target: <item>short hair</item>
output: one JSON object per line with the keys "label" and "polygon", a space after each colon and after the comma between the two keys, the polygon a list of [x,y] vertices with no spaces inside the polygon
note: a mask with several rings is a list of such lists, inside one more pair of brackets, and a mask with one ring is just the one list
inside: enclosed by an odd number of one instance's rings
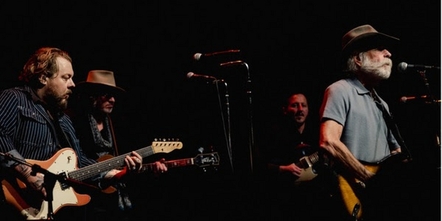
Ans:
{"label": "short hair", "polygon": [[22,71],[19,75],[18,79],[26,84],[36,88],[41,87],[42,85],[39,80],[40,76],[44,75],[49,78],[53,77],[59,70],[58,67],[56,57],[62,57],[66,59],[72,63],[72,60],[68,53],[58,48],[50,47],[42,47],[35,51],[35,52],[28,60],[23,67]]}
{"label": "short hair", "polygon": [[280,99],[280,105],[285,106],[287,106],[289,100],[293,95],[297,94],[301,94],[305,96],[308,102],[308,99],[309,95],[307,95],[307,92],[303,90],[299,89],[293,89],[288,91],[287,91],[283,93],[283,95]]}

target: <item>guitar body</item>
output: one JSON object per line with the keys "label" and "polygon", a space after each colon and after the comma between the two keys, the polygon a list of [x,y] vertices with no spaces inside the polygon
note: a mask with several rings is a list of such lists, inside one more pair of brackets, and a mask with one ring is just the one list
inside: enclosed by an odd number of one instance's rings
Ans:
{"label": "guitar body", "polygon": [[[80,194],[76,193],[69,183],[82,184],[80,182],[98,175],[104,171],[122,167],[125,165],[124,159],[128,153],[110,158],[94,164],[79,168],[77,164],[77,156],[75,152],[72,148],[63,148],[48,160],[44,161],[40,161],[29,159],[25,160],[31,165],[35,165],[48,171],[49,173],[54,174],[63,179],[56,180],[53,189],[53,199],[51,202],[41,199],[41,196],[35,194],[35,191],[31,191],[21,180],[17,179],[10,183],[7,179],[2,181],[2,188],[5,193],[6,202],[16,207],[21,214],[28,220],[44,220],[48,219],[49,206],[52,206],[53,215],[63,207],[68,206],[83,206],[90,202],[90,196],[86,194]],[[149,146],[136,150],[143,158],[158,153],[167,153],[182,148],[182,143],[178,141],[155,141]]]}
{"label": "guitar body", "polygon": [[315,178],[318,174],[314,171],[312,167],[308,167],[310,168],[303,169],[299,178],[297,179],[296,179],[295,183],[297,183],[311,180]]}
{"label": "guitar body", "polygon": [[[359,220],[362,216],[362,204],[360,198],[360,194],[364,189],[364,188],[357,179],[349,179],[342,175],[338,176],[339,187],[344,204],[348,214],[358,219]],[[363,165],[371,172],[375,173],[379,170],[379,165]]]}
{"label": "guitar body", "polygon": [[[386,157],[376,164],[371,164],[363,163],[366,169],[377,175],[367,184],[364,183],[354,178],[351,178],[343,174],[338,175],[339,188],[348,214],[357,220],[360,220],[363,216],[364,204],[367,211],[367,206],[370,202],[366,201],[374,197],[375,193],[371,191],[379,192],[376,188],[386,189],[392,177],[396,176],[398,171],[403,164],[406,156],[400,153],[397,153]],[[364,202],[364,196],[368,197]],[[386,200],[385,199],[375,199],[378,200]],[[374,202],[372,203],[379,204],[378,202]],[[373,182],[374,179],[377,182]]]}
{"label": "guitar body", "polygon": [[313,154],[307,156],[301,157],[299,161],[295,164],[299,167],[303,169],[299,177],[295,180],[295,184],[299,184],[300,182],[309,181],[313,179],[318,175],[314,169],[313,170],[313,165],[318,162],[319,158],[318,152],[314,152]]}
{"label": "guitar body", "polygon": [[[13,185],[4,180],[2,183],[2,187],[5,192],[6,201],[20,210],[21,214],[29,220],[36,220],[47,219],[49,205],[48,204],[49,202],[45,200],[41,200],[41,205],[37,209],[25,202],[24,199],[19,192],[13,188]],[[77,169],[77,158],[75,152],[70,148],[64,148],[59,151],[52,157],[46,161],[27,160],[28,163],[38,165],[52,173],[57,174],[66,173]],[[90,196],[76,193],[72,187],[62,184],[58,181],[56,181],[53,191],[53,202],[52,200],[53,212],[55,213],[64,206],[81,206],[87,204],[90,200]],[[23,189],[27,188],[24,183],[17,179],[18,186]]]}

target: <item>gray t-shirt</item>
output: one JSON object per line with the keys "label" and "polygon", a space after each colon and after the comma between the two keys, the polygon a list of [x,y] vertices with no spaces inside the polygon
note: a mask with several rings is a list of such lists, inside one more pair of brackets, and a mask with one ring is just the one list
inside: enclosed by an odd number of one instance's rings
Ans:
{"label": "gray t-shirt", "polygon": [[[382,111],[376,104],[371,96],[369,91],[362,85],[360,81],[354,78],[340,80],[332,84],[325,90],[324,97],[320,112],[321,121],[330,119],[335,121],[343,126],[343,130],[341,140],[358,160],[369,163],[376,163],[390,155],[390,149],[397,149],[399,145],[392,133],[388,128],[383,116]],[[387,110],[388,106],[383,100],[379,98]]]}

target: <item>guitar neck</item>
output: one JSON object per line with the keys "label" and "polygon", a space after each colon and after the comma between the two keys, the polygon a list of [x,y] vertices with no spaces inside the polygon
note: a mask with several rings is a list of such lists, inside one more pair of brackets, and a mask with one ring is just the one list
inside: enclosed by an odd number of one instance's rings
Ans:
{"label": "guitar neck", "polygon": [[[195,165],[194,162],[194,158],[184,158],[186,159],[182,159],[167,161],[163,162],[166,166],[168,168],[184,167],[187,166]],[[146,163],[148,164],[143,164],[142,169],[143,173],[145,171],[153,171],[155,167],[155,163]]]}
{"label": "guitar neck", "polygon": [[[103,172],[120,167],[121,167],[125,165],[125,161],[124,160],[126,156],[127,155],[131,153],[125,153],[127,154],[120,155],[100,162],[80,168],[77,170],[70,172],[69,173],[69,177],[76,180],[81,181],[82,181],[95,176]],[[139,154],[144,158],[145,157],[155,154],[153,150],[152,146],[148,146],[135,151]]]}
{"label": "guitar neck", "polygon": [[[126,153],[94,164],[83,167],[77,170],[73,171],[69,173],[69,177],[78,181],[82,181],[89,178],[93,177],[103,172],[120,167],[125,166],[124,158],[131,153]],[[150,156],[157,153],[167,153],[172,151],[176,149],[181,149],[183,145],[178,141],[155,141],[149,146],[136,150],[135,151],[143,158]]]}

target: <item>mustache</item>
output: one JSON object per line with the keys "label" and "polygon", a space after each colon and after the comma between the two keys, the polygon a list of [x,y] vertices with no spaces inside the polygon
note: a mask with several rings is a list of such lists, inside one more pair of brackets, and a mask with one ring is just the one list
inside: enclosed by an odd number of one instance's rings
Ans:
{"label": "mustache", "polygon": [[295,116],[305,116],[304,112],[302,111],[298,111],[300,112],[295,113]]}
{"label": "mustache", "polygon": [[384,64],[385,65],[393,66],[392,65],[392,61],[389,59],[385,61]]}

